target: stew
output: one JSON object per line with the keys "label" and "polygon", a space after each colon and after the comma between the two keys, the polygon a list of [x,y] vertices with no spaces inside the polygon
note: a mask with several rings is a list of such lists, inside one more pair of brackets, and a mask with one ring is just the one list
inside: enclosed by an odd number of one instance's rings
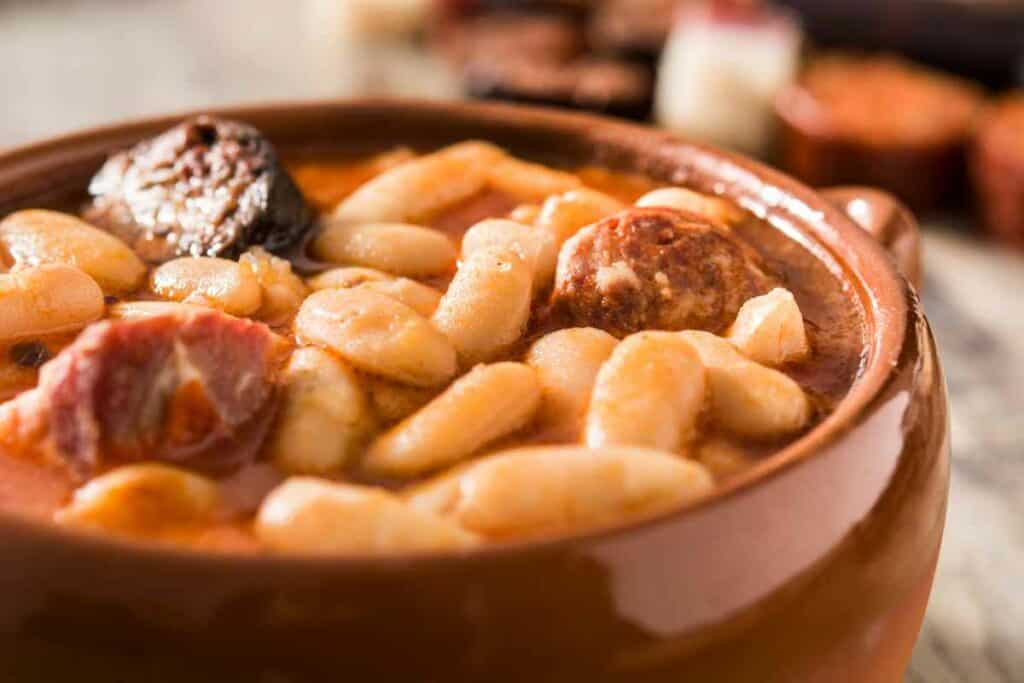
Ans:
{"label": "stew", "polygon": [[218,551],[371,554],[470,548],[484,543],[578,532],[655,515],[694,501],[810,430],[829,413],[858,377],[864,345],[861,311],[840,278],[800,243],[723,199],[605,168],[558,169],[528,162],[484,141],[467,141],[427,153],[398,147],[358,160],[327,151],[278,154],[258,130],[202,116],[114,156],[97,173],[81,211],[24,210],[0,221],[0,345],[0,509],[81,530]]}

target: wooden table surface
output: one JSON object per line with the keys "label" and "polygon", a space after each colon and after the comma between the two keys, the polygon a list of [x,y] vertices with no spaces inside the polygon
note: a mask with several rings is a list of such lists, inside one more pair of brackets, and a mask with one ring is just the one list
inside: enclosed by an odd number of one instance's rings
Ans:
{"label": "wooden table surface", "polygon": [[[0,48],[1,148],[85,126],[111,122],[138,115],[232,103],[373,93],[453,95],[456,87],[443,72],[403,46],[345,49],[338,44],[336,27],[325,10],[333,0],[305,0],[293,3],[246,0],[156,2],[152,0],[9,0],[0,5]],[[924,300],[943,358],[952,401],[954,473],[946,537],[927,620],[907,681],[918,683],[1018,683],[1024,678],[1024,258],[986,246],[961,225],[939,221],[927,225]]]}

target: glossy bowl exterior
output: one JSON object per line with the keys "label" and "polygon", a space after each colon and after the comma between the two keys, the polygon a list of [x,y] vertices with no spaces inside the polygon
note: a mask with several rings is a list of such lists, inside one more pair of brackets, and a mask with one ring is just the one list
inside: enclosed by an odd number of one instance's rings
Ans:
{"label": "glossy bowl exterior", "polygon": [[[899,681],[923,618],[942,534],[949,478],[946,396],[932,340],[918,301],[883,250],[826,199],[776,172],[741,158],[676,140],[658,132],[594,118],[491,105],[361,102],[278,106],[225,112],[262,128],[279,147],[351,144],[354,152],[404,143],[432,147],[473,136],[490,139],[530,158],[567,163],[597,162],[724,194],[805,242],[846,279],[865,309],[868,322],[865,374],[835,413],[813,432],[731,483],[710,500],[646,523],[574,538],[485,548],[460,556],[342,559],[210,555],[81,535],[0,516],[0,661],[15,672],[11,680],[107,680],[115,672],[128,680],[581,681]],[[20,207],[63,203],[75,198],[106,153],[173,124],[171,117],[63,138],[0,156],[0,214]]]}

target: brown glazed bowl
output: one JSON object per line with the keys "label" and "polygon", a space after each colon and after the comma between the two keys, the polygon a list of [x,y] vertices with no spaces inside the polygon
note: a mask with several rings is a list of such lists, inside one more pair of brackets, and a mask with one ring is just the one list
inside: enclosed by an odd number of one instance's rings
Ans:
{"label": "brown glazed bowl", "polygon": [[[815,430],[725,486],[712,498],[651,521],[577,537],[494,546],[457,556],[325,559],[207,554],[83,535],[0,515],[0,673],[5,681],[558,681],[773,681],[885,683],[900,681],[922,621],[943,530],[949,475],[947,397],[932,338],[914,290],[882,247],[847,212],[889,244],[912,278],[917,276],[916,230],[909,215],[884,194],[853,188],[819,194],[755,162],[636,126],[585,116],[506,106],[362,100],[224,110],[262,129],[281,149],[322,146],[359,152],[402,144],[432,148],[465,138],[487,138],[527,158],[564,164],[594,162],[724,194],[806,244],[845,281],[867,317],[863,374],[833,415]],[[65,206],[81,197],[86,182],[108,153],[171,126],[178,115],[85,132],[0,155],[0,215],[25,206]]]}

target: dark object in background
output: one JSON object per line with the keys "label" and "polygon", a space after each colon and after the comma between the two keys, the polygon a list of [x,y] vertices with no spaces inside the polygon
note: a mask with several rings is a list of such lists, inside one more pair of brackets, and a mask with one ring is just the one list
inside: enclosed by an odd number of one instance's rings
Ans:
{"label": "dark object in background", "polygon": [[183,123],[158,136],[112,156],[92,179],[89,189],[94,201],[84,214],[89,221],[111,232],[132,246],[141,257],[150,262],[162,262],[180,255],[236,257],[251,245],[260,245],[277,252],[299,242],[312,224],[312,214],[291,178],[281,165],[271,144],[255,129],[244,124],[202,116]]}
{"label": "dark object in background", "polygon": [[781,124],[779,159],[781,166],[811,185],[867,184],[891,191],[917,210],[930,210],[948,202],[962,184],[965,150],[981,105],[981,94],[972,84],[887,56],[862,57],[832,55],[814,60],[797,81],[777,97],[776,112]]}
{"label": "dark object in background", "polygon": [[531,12],[543,12],[575,18],[582,18],[604,0],[471,0],[471,4],[475,9],[483,11],[504,10],[511,10]]}
{"label": "dark object in background", "polygon": [[531,104],[557,106],[596,112],[629,119],[644,120],[649,118],[652,106],[653,78],[644,66],[623,61],[587,58],[566,62],[545,61],[526,58],[501,60],[480,60],[469,65],[466,70],[466,82],[469,93],[476,97]]}
{"label": "dark object in background", "polygon": [[589,54],[581,23],[563,13],[494,11],[456,19],[435,27],[431,43],[461,70],[466,91],[472,97],[577,109],[644,121],[650,116],[653,93],[653,65],[620,59],[597,58]]}
{"label": "dark object in background", "polygon": [[678,6],[697,0],[478,0],[462,7],[482,12],[510,13],[515,12],[560,17],[571,20],[585,29],[589,46],[593,51],[603,54],[655,61],[665,42]]}
{"label": "dark object in background", "polygon": [[1022,82],[1024,65],[1024,3],[1010,0],[776,0],[781,4],[798,10],[810,35],[821,45],[869,50],[898,51],[922,62],[979,79],[989,85],[999,87]]}
{"label": "dark object in background", "polygon": [[971,170],[976,192],[976,200],[987,230],[999,239],[1019,247],[1024,247],[1024,92],[1018,92],[994,104],[984,117],[979,127],[971,153]]}
{"label": "dark object in background", "polygon": [[647,59],[656,61],[668,37],[680,0],[606,0],[598,4],[587,23],[587,36],[590,44],[596,51]]}
{"label": "dark object in background", "polygon": [[538,14],[529,14],[506,12],[490,13],[444,24],[436,29],[432,42],[436,49],[456,64],[463,67],[474,62],[499,61],[510,58],[563,62],[579,56],[585,49],[583,34],[576,23],[563,17]]}

